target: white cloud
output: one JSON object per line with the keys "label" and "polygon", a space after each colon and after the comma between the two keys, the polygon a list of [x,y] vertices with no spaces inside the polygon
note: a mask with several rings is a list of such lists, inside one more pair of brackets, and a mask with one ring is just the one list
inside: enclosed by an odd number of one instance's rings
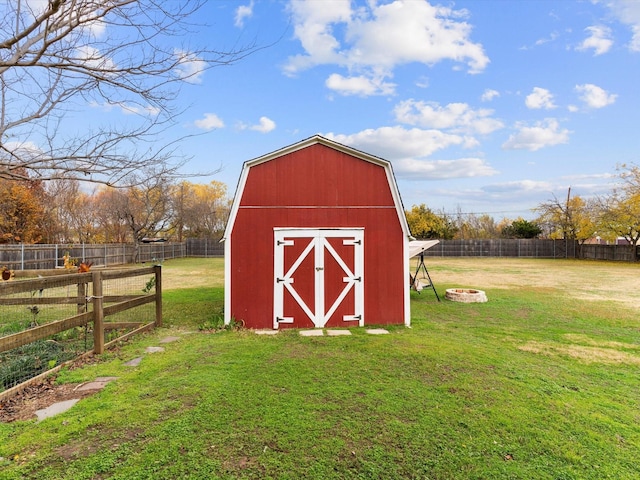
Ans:
{"label": "white cloud", "polygon": [[496,90],[492,89],[486,89],[483,93],[481,97],[481,101],[486,102],[491,101],[496,98],[500,97],[500,93]]}
{"label": "white cloud", "polygon": [[614,103],[617,97],[617,94],[610,94],[600,87],[593,84],[584,84],[582,85],[576,85],[575,89],[580,95],[580,99],[587,104],[588,107],[593,108],[602,108]]}
{"label": "white cloud", "polygon": [[611,37],[612,33],[610,28],[605,26],[588,26],[585,30],[590,35],[576,48],[579,50],[586,50],[593,49],[595,56],[600,55],[609,51],[614,43]]}
{"label": "white cloud", "polygon": [[242,28],[244,25],[244,20],[253,16],[254,1],[253,0],[247,5],[242,5],[237,8],[235,14],[235,18],[234,25],[239,28]]}
{"label": "white cloud", "polygon": [[635,25],[632,27],[633,35],[632,39],[629,44],[629,49],[632,51],[636,52],[640,52],[640,23],[639,25]]}
{"label": "white cloud", "polygon": [[[77,11],[82,12],[79,16],[80,23],[74,32],[89,36],[96,40],[103,37],[106,30],[107,22],[100,18],[93,20],[91,18],[101,17],[102,13],[95,11],[95,6],[88,7],[85,5],[81,7],[67,4],[66,6],[61,6],[58,15],[62,12],[63,15],[73,13],[77,15]],[[49,9],[51,8],[50,4],[50,0],[23,0],[19,2],[27,8],[18,7],[18,11],[27,11],[35,18],[39,17]]]}
{"label": "white cloud", "polygon": [[254,125],[247,125],[243,123],[238,123],[238,128],[241,130],[250,130],[257,131],[261,133],[268,133],[272,131],[276,128],[276,123],[272,120],[265,116],[259,118],[259,123]]}
{"label": "white cloud", "polygon": [[203,118],[198,120],[194,121],[194,125],[198,128],[208,131],[215,129],[222,128],[225,126],[223,120],[219,118],[216,114],[212,113],[205,113]]}
{"label": "white cloud", "polygon": [[557,107],[553,102],[553,96],[549,90],[542,88],[538,87],[534,87],[533,92],[526,97],[525,102],[526,106],[531,109],[552,109]]}
{"label": "white cloud", "polygon": [[41,148],[31,141],[10,141],[3,143],[3,150],[7,152],[13,152],[17,156],[24,158],[22,159],[39,157],[44,154]]}
{"label": "white cloud", "polygon": [[485,191],[492,193],[502,193],[517,192],[521,194],[523,193],[542,192],[548,192],[553,190],[553,186],[551,183],[543,181],[523,180],[517,180],[519,181],[514,181],[488,185],[481,188]]}
{"label": "white cloud", "polygon": [[114,108],[118,108],[122,113],[128,115],[132,114],[141,115],[150,115],[154,116],[159,114],[161,111],[158,107],[150,106],[152,105],[143,106],[121,102],[103,103],[98,103],[94,101],[88,103],[91,108],[99,108],[106,112],[110,111]]}
{"label": "white cloud", "polygon": [[547,38],[541,38],[536,41],[535,44],[537,46],[543,45],[547,43],[555,41],[559,36],[560,35],[556,32],[552,32]]}
{"label": "white cloud", "polygon": [[85,32],[86,32],[93,38],[98,39],[104,36],[106,29],[106,22],[101,19],[86,23],[83,28]]}
{"label": "white cloud", "polygon": [[125,114],[148,115],[154,116],[159,114],[161,111],[158,107],[154,107],[149,105],[142,107],[137,105],[121,103],[115,105],[117,105],[121,110]]}
{"label": "white cloud", "polygon": [[374,1],[352,10],[350,0],[333,0],[328,8],[326,2],[291,0],[289,7],[293,20],[295,37],[300,40],[305,53],[289,57],[284,70],[286,74],[293,75],[305,69],[320,65],[333,65],[345,68],[356,78],[366,76],[376,79],[376,84],[384,84],[383,79],[392,76],[394,68],[400,65],[416,62],[431,65],[447,60],[467,65],[469,73],[480,73],[490,63],[481,44],[470,41],[471,25],[464,21],[467,11],[432,5],[425,1],[415,1],[405,2],[398,0],[389,3],[379,4]]}
{"label": "white cloud", "polygon": [[396,120],[402,123],[430,128],[445,129],[450,129],[454,132],[460,132],[472,134],[487,134],[504,127],[503,123],[491,117],[493,110],[487,109],[472,110],[467,103],[452,103],[442,107],[437,102],[424,102],[411,99],[398,103],[394,109]]}
{"label": "white cloud", "polygon": [[413,180],[480,177],[493,175],[499,173],[480,158],[463,158],[451,160],[431,160],[425,159],[437,151],[453,146],[467,147],[477,145],[474,139],[464,136],[448,134],[437,130],[428,130],[416,128],[406,129],[400,126],[369,129],[350,135],[327,133],[326,137],[361,150],[370,152],[382,158],[392,161],[395,173],[400,177]]}
{"label": "white cloud", "polygon": [[109,72],[116,70],[116,63],[111,58],[103,56],[97,48],[88,45],[84,45],[76,49],[76,54],[81,61],[88,67],[94,69],[99,69],[105,72],[105,75],[109,75]]}
{"label": "white cloud", "polygon": [[592,179],[601,180],[607,180],[619,178],[616,176],[618,175],[608,172],[604,173],[584,174],[578,174],[564,175],[560,178],[564,180],[573,181],[594,180]]}
{"label": "white cloud", "polygon": [[356,95],[360,96],[383,95],[389,95],[393,93],[395,89],[395,84],[389,83],[364,76],[343,77],[342,75],[334,73],[326,80],[326,85],[329,89],[333,90],[342,95]]}
{"label": "white cloud", "polygon": [[536,151],[545,147],[568,143],[570,131],[566,129],[561,129],[558,120],[549,118],[542,121],[538,122],[533,126],[528,126],[524,124],[516,124],[518,132],[510,136],[508,140],[501,147],[506,150],[519,149],[525,149],[531,151]]}
{"label": "white cloud", "polygon": [[467,137],[444,133],[437,130],[427,130],[418,128],[406,129],[400,126],[392,127],[383,127],[376,129],[369,129],[350,135],[327,133],[325,137],[361,150],[369,152],[389,160],[412,158],[428,157],[435,152],[453,146],[466,146]]}
{"label": "white cloud", "polygon": [[261,116],[259,120],[259,124],[251,127],[252,130],[258,131],[262,133],[268,133],[276,128],[276,123],[272,120],[265,116]]}
{"label": "white cloud", "polygon": [[202,83],[202,77],[206,68],[206,62],[192,53],[179,49],[174,49],[174,54],[177,59],[177,65],[175,69],[178,77],[189,83]]}
{"label": "white cloud", "polygon": [[45,11],[48,6],[49,2],[48,0],[26,0],[26,5],[35,17],[41,15]]}
{"label": "white cloud", "polygon": [[640,52],[640,2],[627,0],[606,0],[604,3],[609,7],[612,12],[621,22],[630,26],[632,34],[632,37],[628,45],[628,47],[631,51]]}
{"label": "white cloud", "polygon": [[429,86],[429,78],[425,76],[421,76],[416,82],[415,85],[420,88],[428,88]]}
{"label": "white cloud", "polygon": [[349,23],[351,16],[350,0],[336,0],[331,3],[331,8],[327,8],[326,2],[292,0],[289,5],[294,24],[294,35],[301,43],[307,55],[297,55],[289,58],[289,62],[285,68],[285,72],[293,74],[316,65],[337,63],[341,64],[345,61],[337,51],[341,43],[333,36],[333,24]]}
{"label": "white cloud", "polygon": [[490,176],[499,173],[489,165],[482,159],[478,158],[464,158],[452,160],[423,160],[412,158],[407,158],[394,161],[393,166],[395,174],[403,178],[410,180],[425,180],[461,178],[482,177]]}

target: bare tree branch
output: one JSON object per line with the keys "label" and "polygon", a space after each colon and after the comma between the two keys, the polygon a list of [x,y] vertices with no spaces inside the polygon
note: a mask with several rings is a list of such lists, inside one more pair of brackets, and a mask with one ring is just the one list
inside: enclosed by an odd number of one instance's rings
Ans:
{"label": "bare tree branch", "polygon": [[[114,185],[135,183],[135,173],[153,167],[166,178],[179,176],[179,170],[187,160],[179,154],[179,144],[185,137],[161,141],[179,113],[174,105],[182,84],[196,81],[204,71],[213,67],[232,64],[258,49],[254,43],[224,51],[195,47],[185,43],[195,27],[190,21],[205,4],[205,0],[52,0],[45,1],[14,0],[0,4],[0,178],[9,179],[37,178],[42,180],[75,178],[85,181]],[[88,124],[80,131],[69,129],[69,118],[91,106],[107,108],[117,107],[130,114],[122,125]]]}

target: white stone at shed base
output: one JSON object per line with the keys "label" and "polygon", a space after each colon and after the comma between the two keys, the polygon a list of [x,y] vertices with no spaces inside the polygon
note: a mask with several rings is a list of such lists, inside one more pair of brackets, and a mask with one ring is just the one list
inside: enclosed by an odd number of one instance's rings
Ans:
{"label": "white stone at shed base", "polygon": [[351,332],[348,330],[328,330],[326,331],[328,336],[346,336],[351,335]]}
{"label": "white stone at shed base", "polygon": [[323,336],[324,334],[323,330],[319,329],[315,329],[317,330],[302,330],[298,333],[302,336],[309,336],[307,337],[314,336]]}
{"label": "white stone at shed base", "polygon": [[262,335],[276,335],[278,332],[278,330],[270,330],[265,329],[261,330],[255,330],[255,334]]}
{"label": "white stone at shed base", "polygon": [[377,329],[367,329],[366,332],[368,334],[376,335],[380,335],[389,334],[389,331],[385,329],[379,328]]}

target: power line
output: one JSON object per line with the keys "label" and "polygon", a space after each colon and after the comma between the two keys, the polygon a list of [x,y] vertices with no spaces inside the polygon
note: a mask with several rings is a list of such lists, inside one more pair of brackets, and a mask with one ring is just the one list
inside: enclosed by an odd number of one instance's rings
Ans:
{"label": "power line", "polygon": [[496,211],[474,212],[441,212],[447,215],[451,216],[460,215],[487,215],[496,214],[517,213],[521,213],[524,211],[521,209],[517,210],[508,210]]}

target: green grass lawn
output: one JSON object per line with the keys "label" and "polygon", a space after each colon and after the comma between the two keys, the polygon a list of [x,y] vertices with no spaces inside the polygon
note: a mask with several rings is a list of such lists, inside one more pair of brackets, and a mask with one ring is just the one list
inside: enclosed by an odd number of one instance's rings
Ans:
{"label": "green grass lawn", "polygon": [[[67,412],[47,420],[0,424],[0,479],[142,479],[213,478],[282,479],[627,479],[640,478],[640,322],[635,308],[609,298],[590,300],[568,294],[561,282],[527,282],[504,284],[506,265],[499,260],[431,259],[430,273],[439,291],[483,277],[489,303],[469,304],[436,301],[432,291],[412,292],[412,328],[391,327],[389,335],[373,336],[355,327],[349,337],[302,337],[295,331],[284,331],[275,336],[259,336],[247,331],[199,329],[219,325],[223,301],[221,261],[197,259],[167,262],[163,269],[165,326],[105,354],[99,363],[59,374],[57,382],[83,382],[102,375],[119,377],[101,392],[84,399]],[[599,279],[617,269],[638,276],[638,266],[555,261],[509,260],[516,275],[567,277],[569,270],[588,279],[597,267]],[[215,280],[172,287],[172,279],[195,269]],[[182,338],[165,346],[166,352],[145,355],[144,350],[170,334]],[[125,367],[123,362],[143,355],[140,367]]]}

